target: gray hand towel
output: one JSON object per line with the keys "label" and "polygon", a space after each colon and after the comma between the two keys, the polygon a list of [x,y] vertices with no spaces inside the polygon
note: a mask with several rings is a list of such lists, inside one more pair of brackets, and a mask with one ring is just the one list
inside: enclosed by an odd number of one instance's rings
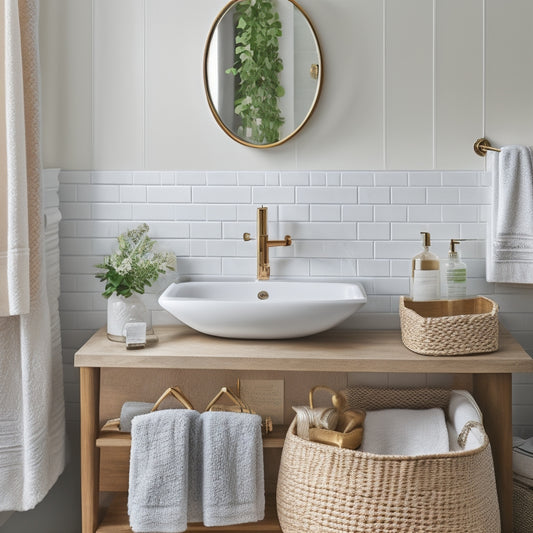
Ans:
{"label": "gray hand towel", "polygon": [[261,430],[261,418],[257,415],[227,412],[207,412],[202,414],[203,454],[203,519],[205,526],[221,526],[263,520],[265,503],[264,488],[263,453]]}
{"label": "gray hand towel", "polygon": [[139,402],[131,401],[124,403],[121,409],[120,420],[120,431],[125,432],[131,432],[132,421],[134,417],[140,415],[149,413],[153,407],[154,403]]}
{"label": "gray hand towel", "polygon": [[193,439],[198,439],[200,432],[200,414],[196,411],[181,409],[169,409],[134,417],[132,424],[132,441],[130,461],[128,512],[132,529],[137,533],[157,532],[166,533],[178,533],[186,530],[188,521],[198,521],[202,515],[198,512],[201,508],[200,494],[201,466],[198,461],[201,450]]}

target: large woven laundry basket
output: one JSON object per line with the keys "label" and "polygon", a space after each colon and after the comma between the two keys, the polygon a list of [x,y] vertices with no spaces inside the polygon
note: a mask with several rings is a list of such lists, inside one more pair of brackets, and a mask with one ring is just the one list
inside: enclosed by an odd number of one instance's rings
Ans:
{"label": "large woven laundry basket", "polygon": [[[477,449],[424,456],[386,456],[339,448],[305,440],[297,437],[294,420],[288,431],[283,449],[277,487],[277,509],[280,523],[283,533],[370,533],[414,532],[421,533],[500,533],[500,519],[491,451],[487,436],[480,425],[481,444]],[[380,389],[366,390],[353,389],[347,394],[349,406],[370,410],[394,407],[412,409],[419,408],[446,407],[450,391],[439,389]]]}

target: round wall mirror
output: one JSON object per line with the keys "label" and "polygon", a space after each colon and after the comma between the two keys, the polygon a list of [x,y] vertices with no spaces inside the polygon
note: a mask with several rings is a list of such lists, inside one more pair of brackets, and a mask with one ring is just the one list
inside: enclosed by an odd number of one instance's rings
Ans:
{"label": "round wall mirror", "polygon": [[228,135],[238,142],[250,147],[267,148],[282,144],[295,135],[309,119],[318,101],[322,83],[322,56],[317,36],[309,17],[294,0],[233,0],[220,12],[209,33],[204,54],[204,83],[209,105],[217,122]]}

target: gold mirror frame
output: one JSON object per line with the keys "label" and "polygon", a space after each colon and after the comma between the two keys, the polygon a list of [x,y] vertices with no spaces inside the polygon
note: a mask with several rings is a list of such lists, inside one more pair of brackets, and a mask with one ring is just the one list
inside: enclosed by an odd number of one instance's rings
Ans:
{"label": "gold mirror frame", "polygon": [[308,112],[300,124],[288,135],[274,143],[266,144],[255,144],[247,141],[238,136],[231,130],[226,125],[222,120],[212,100],[209,89],[208,76],[208,58],[211,42],[214,34],[221,20],[232,8],[236,4],[244,0],[231,0],[220,12],[211,26],[206,42],[203,59],[203,73],[204,87],[209,107],[216,121],[225,133],[234,140],[243,145],[250,147],[263,149],[278,146],[285,143],[297,134],[308,121],[315,109],[321,93],[323,78],[323,65],[322,52],[316,29],[304,9],[294,0],[285,0],[290,3],[303,15],[315,40],[318,59],[318,64],[311,65],[311,76],[317,80],[317,87],[315,95]]}

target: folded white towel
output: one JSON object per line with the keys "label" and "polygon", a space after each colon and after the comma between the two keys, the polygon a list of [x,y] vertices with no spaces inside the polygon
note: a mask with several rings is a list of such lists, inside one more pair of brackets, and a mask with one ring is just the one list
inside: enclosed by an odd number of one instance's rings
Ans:
{"label": "folded white towel", "polygon": [[203,452],[203,521],[206,526],[219,526],[258,521],[264,519],[264,487],[263,454],[261,431],[261,418],[257,415],[227,412],[207,412],[202,414]]}
{"label": "folded white towel", "polygon": [[448,433],[445,418],[444,411],[439,408],[417,410],[405,409],[390,409],[374,411],[367,411],[364,427],[363,438],[360,451],[382,455],[393,455],[414,456],[436,454],[449,452]]}
{"label": "folded white towel", "polygon": [[528,439],[521,439],[514,437],[513,440],[513,452],[512,456],[513,472],[524,478],[529,479],[529,487],[533,482],[533,437]]}
{"label": "folded white towel", "polygon": [[506,146],[501,148],[501,153],[493,152],[488,154],[488,166],[492,175],[492,206],[487,227],[487,246],[486,269],[487,281],[492,282],[523,283],[533,283],[533,158],[530,148],[525,146]]}
{"label": "folded white towel", "polygon": [[[197,522],[200,518],[201,501],[193,501],[201,494],[197,483],[201,482],[201,472],[199,464],[195,458],[201,450],[194,442],[200,432],[200,415],[197,411],[181,409],[170,409],[137,416],[132,421],[132,442],[130,460],[128,511],[131,527],[135,533],[149,532],[174,533],[186,531],[188,520]],[[192,511],[197,515],[187,516]]]}

